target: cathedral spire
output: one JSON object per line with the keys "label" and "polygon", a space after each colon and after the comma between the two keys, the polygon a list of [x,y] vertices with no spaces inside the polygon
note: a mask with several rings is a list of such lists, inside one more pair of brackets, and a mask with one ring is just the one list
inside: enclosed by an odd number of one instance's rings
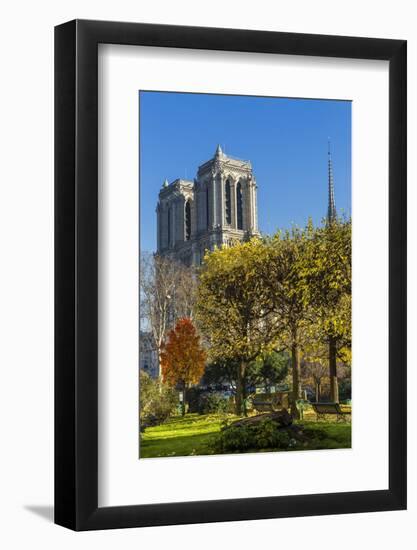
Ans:
{"label": "cathedral spire", "polygon": [[331,154],[330,145],[330,139],[328,139],[328,206],[327,219],[328,223],[334,222],[337,216],[336,211],[334,193],[334,185],[333,170]]}
{"label": "cathedral spire", "polygon": [[223,152],[221,147],[220,144],[218,144],[216,150],[215,156],[218,157],[223,155]]}

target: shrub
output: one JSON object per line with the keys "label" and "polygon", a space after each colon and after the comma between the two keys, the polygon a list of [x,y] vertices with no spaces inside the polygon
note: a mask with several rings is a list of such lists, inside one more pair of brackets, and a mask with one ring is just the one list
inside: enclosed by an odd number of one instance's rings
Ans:
{"label": "shrub", "polygon": [[155,425],[160,424],[166,420],[170,415],[174,413],[178,402],[178,397],[177,392],[156,380],[152,379],[149,375],[140,370],[140,391],[139,406],[141,429],[145,426],[150,425]]}
{"label": "shrub", "polygon": [[218,437],[217,444],[220,452],[237,451],[243,451],[248,449],[254,447],[255,443],[253,430],[252,430],[247,426],[230,426],[221,431]]}
{"label": "shrub", "polygon": [[188,412],[191,413],[199,413],[200,411],[200,400],[202,395],[204,391],[200,388],[196,387],[192,387],[187,390],[187,392]]}
{"label": "shrub", "polygon": [[187,393],[187,399],[190,413],[206,414],[215,413],[227,413],[229,406],[229,399],[218,392],[211,392],[206,390],[202,390],[198,388],[190,388]]}
{"label": "shrub", "polygon": [[351,400],[351,380],[349,379],[341,379],[339,383],[339,397],[340,401],[344,401]]}
{"label": "shrub", "polygon": [[200,395],[199,404],[199,408],[198,412],[201,414],[218,413],[224,413],[228,411],[229,400],[225,397],[218,393],[207,393]]}
{"label": "shrub", "polygon": [[255,442],[257,448],[287,448],[290,442],[290,437],[286,430],[279,430],[276,422],[270,419],[266,419],[260,423],[256,431],[255,436]]}
{"label": "shrub", "polygon": [[283,429],[279,429],[279,425],[270,418],[266,419],[256,424],[231,425],[222,429],[217,439],[216,445],[219,452],[229,452],[246,451],[250,449],[271,449],[273,448],[286,449],[290,446],[290,437],[287,431]]}

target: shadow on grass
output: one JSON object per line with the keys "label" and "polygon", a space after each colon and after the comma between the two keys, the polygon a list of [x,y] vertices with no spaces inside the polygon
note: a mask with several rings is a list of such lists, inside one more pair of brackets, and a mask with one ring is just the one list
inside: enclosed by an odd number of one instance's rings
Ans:
{"label": "shadow on grass", "polygon": [[163,438],[154,438],[146,440],[142,440],[140,446],[140,458],[179,456],[207,455],[214,454],[213,445],[214,444],[215,432],[213,431],[209,433],[201,434],[172,436]]}
{"label": "shadow on grass", "polygon": [[[220,432],[221,422],[219,418],[213,415],[193,415],[182,417],[175,417],[168,422],[159,426],[147,429],[140,443],[140,458],[148,458],[182,456],[209,455],[217,454],[215,444],[216,434]],[[265,452],[306,451],[311,450],[342,449],[351,448],[351,423],[324,422],[308,421],[299,422],[304,426],[304,432],[308,437],[308,442],[297,444],[294,448],[282,449],[251,449],[240,452],[246,453]]]}

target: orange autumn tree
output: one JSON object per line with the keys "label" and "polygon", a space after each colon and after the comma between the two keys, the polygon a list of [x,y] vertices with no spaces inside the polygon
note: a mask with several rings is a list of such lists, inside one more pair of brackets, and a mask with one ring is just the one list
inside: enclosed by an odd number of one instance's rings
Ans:
{"label": "orange autumn tree", "polygon": [[206,354],[200,343],[200,338],[190,318],[183,318],[178,320],[174,328],[169,331],[161,355],[161,369],[163,381],[172,387],[179,386],[183,390],[182,415],[185,415],[186,391],[193,384],[197,384],[200,380],[204,372],[206,358]]}

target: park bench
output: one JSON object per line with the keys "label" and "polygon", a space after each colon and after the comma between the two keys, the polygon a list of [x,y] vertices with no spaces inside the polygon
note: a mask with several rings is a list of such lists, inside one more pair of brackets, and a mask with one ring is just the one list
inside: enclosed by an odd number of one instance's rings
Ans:
{"label": "park bench", "polygon": [[253,409],[259,412],[269,412],[278,411],[284,408],[288,408],[288,397],[284,392],[279,394],[265,394],[255,395],[252,399],[252,403]]}
{"label": "park bench", "polygon": [[326,415],[337,415],[337,421],[341,420],[345,420],[347,415],[351,415],[351,411],[343,411],[341,408],[339,403],[329,402],[324,402],[320,403],[312,403],[313,410],[316,414],[318,420],[324,420]]}
{"label": "park bench", "polygon": [[261,400],[254,398],[253,397],[252,402],[253,407],[256,411],[263,412],[271,412],[274,410],[274,406],[271,400]]}

